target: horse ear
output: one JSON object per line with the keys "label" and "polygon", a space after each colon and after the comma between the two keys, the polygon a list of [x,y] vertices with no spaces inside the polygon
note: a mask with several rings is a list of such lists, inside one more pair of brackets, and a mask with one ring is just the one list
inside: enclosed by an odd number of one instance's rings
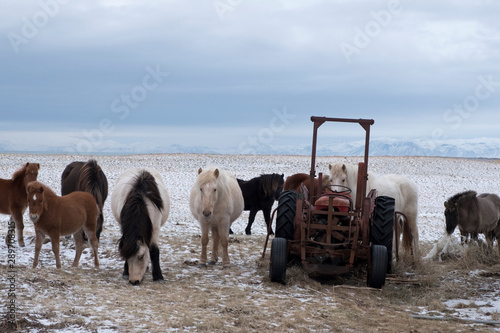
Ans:
{"label": "horse ear", "polygon": [[201,169],[203,168],[199,168],[198,173],[199,174],[201,174],[203,170]]}
{"label": "horse ear", "polygon": [[444,203],[444,207],[447,208],[448,208],[448,204],[449,206],[448,201],[445,201]]}
{"label": "horse ear", "polygon": [[43,193],[44,191],[44,187],[42,186],[40,186],[40,193]]}
{"label": "horse ear", "polygon": [[219,177],[219,170],[217,169],[215,169],[214,174],[216,178]]}
{"label": "horse ear", "polygon": [[342,169],[345,173],[347,170],[347,168],[345,164],[342,165]]}
{"label": "horse ear", "polygon": [[281,178],[284,179],[284,174],[283,175],[282,173]]}
{"label": "horse ear", "polygon": [[329,170],[331,171],[333,166],[330,164],[329,165]]}
{"label": "horse ear", "polygon": [[38,163],[36,163],[37,170],[41,169],[40,168],[40,164]]}

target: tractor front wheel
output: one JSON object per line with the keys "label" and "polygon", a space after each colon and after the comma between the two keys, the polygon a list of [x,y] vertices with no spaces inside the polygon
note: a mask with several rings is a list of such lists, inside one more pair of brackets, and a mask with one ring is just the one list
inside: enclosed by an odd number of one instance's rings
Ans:
{"label": "tractor front wheel", "polygon": [[388,258],[387,253],[387,248],[382,245],[372,245],[371,250],[371,269],[368,270],[368,287],[380,289],[385,283],[386,278],[387,262]]}
{"label": "tractor front wheel", "polygon": [[285,284],[287,264],[288,251],[287,246],[287,240],[284,238],[274,238],[272,242],[270,260],[270,268],[269,272],[271,281],[280,283]]}

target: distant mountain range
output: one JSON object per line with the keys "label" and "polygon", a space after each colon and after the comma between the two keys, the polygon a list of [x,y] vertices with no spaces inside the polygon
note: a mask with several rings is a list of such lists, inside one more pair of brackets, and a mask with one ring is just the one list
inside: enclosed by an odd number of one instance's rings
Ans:
{"label": "distant mountain range", "polygon": [[[480,158],[500,158],[500,138],[487,138],[444,140],[433,141],[428,139],[408,139],[404,140],[391,138],[377,138],[370,141],[370,156],[422,156]],[[198,146],[187,146],[177,145],[161,146],[149,143],[122,144],[114,143],[96,149],[90,154],[105,155],[142,154],[155,153],[188,153],[211,154],[241,154],[237,147],[221,148]],[[345,142],[333,142],[327,145],[318,146],[317,155],[322,156],[361,156],[364,152],[364,141],[347,141]],[[59,154],[72,154],[77,152],[69,143],[65,146],[31,146],[29,151],[18,145],[10,145],[4,142],[0,147],[0,152],[9,153],[36,153]],[[264,145],[258,149],[258,154],[277,155],[311,155],[311,145],[276,145],[270,146]]]}

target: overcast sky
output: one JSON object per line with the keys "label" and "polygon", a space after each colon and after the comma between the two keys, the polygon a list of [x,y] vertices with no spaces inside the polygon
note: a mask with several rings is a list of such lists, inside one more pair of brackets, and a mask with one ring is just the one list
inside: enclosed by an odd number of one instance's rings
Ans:
{"label": "overcast sky", "polygon": [[[255,140],[268,144],[309,143],[312,131],[310,115],[375,119],[372,137],[462,138],[499,137],[500,109],[500,1],[382,1],[258,0],[96,1],[59,0],[21,1],[0,1],[0,113],[0,143],[22,143],[27,145],[68,143],[84,153],[104,143],[125,144],[161,141],[166,145],[244,146]],[[362,138],[364,133],[356,127],[340,126],[334,133]]]}

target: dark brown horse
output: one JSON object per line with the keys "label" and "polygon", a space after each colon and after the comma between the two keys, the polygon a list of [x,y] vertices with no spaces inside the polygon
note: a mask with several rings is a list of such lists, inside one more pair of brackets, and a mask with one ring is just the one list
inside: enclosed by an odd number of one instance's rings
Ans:
{"label": "dark brown horse", "polygon": [[[251,228],[258,211],[262,210],[265,222],[268,230],[270,234],[274,234],[270,225],[271,221],[271,211],[275,200],[277,200],[283,188],[284,178],[284,174],[262,174],[261,176],[253,178],[247,181],[239,179],[237,180],[242,192],[244,200],[244,211],[250,211],[248,222],[245,231],[246,235],[251,235]],[[229,231],[232,235],[232,230]]]}
{"label": "dark brown horse", "polygon": [[76,161],[67,165],[61,176],[61,195],[66,195],[75,191],[81,191],[90,193],[95,199],[99,207],[99,216],[97,222],[97,229],[96,234],[99,241],[104,221],[103,212],[103,207],[108,194],[108,182],[104,173],[95,160],[92,159],[87,162]]}
{"label": "dark brown horse", "polygon": [[[291,176],[287,177],[283,186],[283,191],[292,190],[299,191],[301,184],[304,184],[309,191],[310,179],[310,175],[305,173],[299,173]],[[309,197],[313,197],[317,198],[320,194],[317,193],[318,184],[319,180],[318,178],[314,178],[314,189],[313,193],[309,193]],[[330,184],[329,178],[330,179],[328,175],[322,175],[322,189]]]}
{"label": "dark brown horse", "polygon": [[61,268],[59,252],[60,236],[70,235],[73,234],[75,243],[76,255],[72,266],[77,268],[83,249],[84,242],[82,230],[84,231],[88,238],[92,248],[94,256],[94,264],[97,269],[99,267],[98,254],[98,241],[96,235],[96,223],[99,212],[99,209],[92,195],[86,192],[76,191],[64,196],[59,197],[48,187],[37,181],[28,183],[27,194],[28,192],[29,217],[34,222],[36,236],[35,253],[33,268],[37,266],[39,259],[39,254],[46,235],[50,237],[51,242],[56,261],[56,267]]}
{"label": "dark brown horse", "polygon": [[500,197],[494,194],[485,193],[479,195],[474,191],[466,191],[455,195],[449,198],[444,204],[445,208],[446,228],[447,232],[450,236],[458,225],[462,238],[462,242],[466,241],[469,235],[477,242],[478,233],[483,233],[490,247],[496,235],[497,243],[500,239],[498,231],[500,219]]}
{"label": "dark brown horse", "polygon": [[17,237],[19,246],[25,246],[23,236],[24,223],[23,222],[23,215],[28,204],[26,192],[27,184],[32,181],[36,181],[40,165],[37,163],[27,163],[13,174],[12,179],[0,179],[0,213],[11,215],[9,223],[9,229],[5,240],[7,245],[12,244],[12,240],[14,236],[14,225],[17,231]]}

